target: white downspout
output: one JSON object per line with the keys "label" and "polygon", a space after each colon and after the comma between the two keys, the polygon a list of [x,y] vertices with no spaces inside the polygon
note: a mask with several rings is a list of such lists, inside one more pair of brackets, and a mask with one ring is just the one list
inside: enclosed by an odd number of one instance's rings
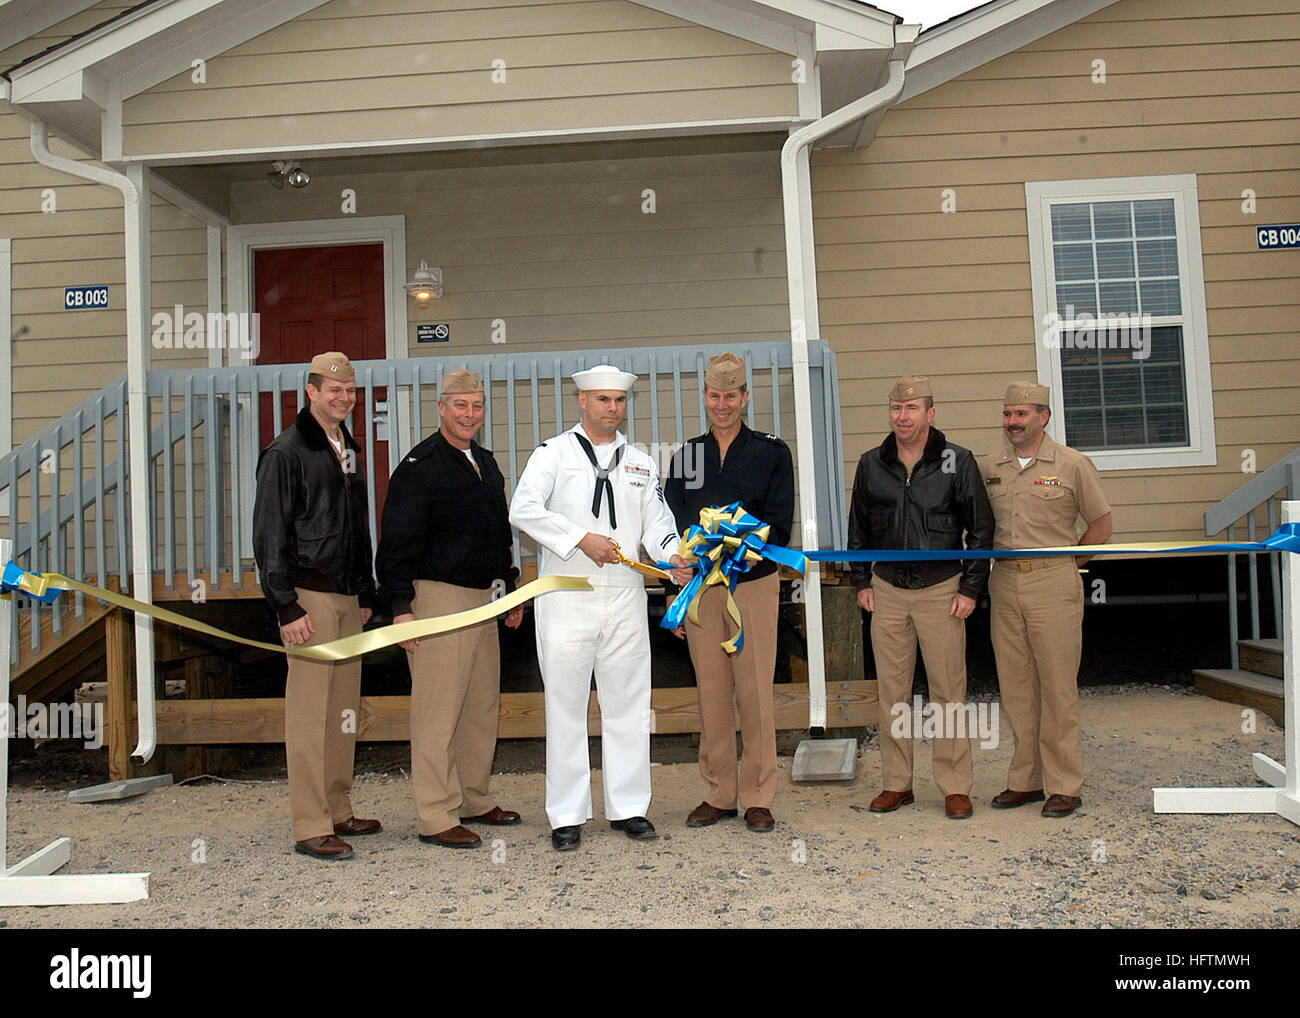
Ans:
{"label": "white downspout", "polygon": [[[132,165],[125,174],[91,163],[86,163],[53,154],[48,147],[48,126],[39,120],[31,123],[31,150],[38,163],[62,173],[119,189],[124,202],[130,488],[132,597],[152,604],[152,581],[149,466],[148,445],[150,429],[146,374],[150,350],[147,338],[151,307],[150,244],[150,209],[146,167]],[[155,752],[157,742],[152,621],[147,615],[135,614],[136,697],[138,706],[138,744],[133,753],[147,763]]]}
{"label": "white downspout", "polygon": [[[809,149],[813,143],[897,100],[904,84],[904,60],[890,59],[886,84],[840,109],[791,133],[782,148],[781,161],[785,238],[791,324],[792,366],[794,391],[800,504],[802,520],[802,548],[811,550],[818,549],[816,482],[816,453],[814,449],[808,350],[808,336],[820,336],[812,224]],[[810,695],[810,729],[815,735],[824,732],[826,720],[825,668],[819,563],[809,561],[804,586],[804,597]]]}

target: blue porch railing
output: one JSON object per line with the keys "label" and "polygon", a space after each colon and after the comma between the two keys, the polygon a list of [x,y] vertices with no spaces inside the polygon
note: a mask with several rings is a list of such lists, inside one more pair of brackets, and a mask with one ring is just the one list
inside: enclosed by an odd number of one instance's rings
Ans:
{"label": "blue porch railing", "polygon": [[[1226,531],[1226,541],[1243,539],[1253,542],[1276,531],[1281,518],[1281,501],[1300,498],[1300,447],[1254,477],[1205,512],[1205,532],[1212,537]],[[1227,558],[1231,669],[1239,668],[1239,640],[1243,639],[1238,600],[1238,554],[1229,554]],[[1249,640],[1261,638],[1261,604],[1258,553],[1250,551],[1247,556],[1247,599]],[[1279,637],[1282,631],[1282,605],[1280,559],[1279,553],[1261,553],[1266,555],[1264,566],[1268,570],[1271,596],[1272,632]],[[1244,523],[1244,536],[1237,530]]]}
{"label": "blue porch railing", "polygon": [[[578,411],[569,375],[601,362],[611,363],[640,376],[630,396],[626,431],[629,441],[644,444],[663,467],[682,441],[706,430],[701,378],[708,358],[728,347],[717,345],[356,361],[359,398],[351,428],[363,443],[372,533],[377,532],[376,463],[383,457],[392,468],[413,445],[438,427],[436,396],[443,373],[465,365],[482,375],[489,396],[481,442],[494,450],[511,492],[533,447],[576,422]],[[152,561],[165,586],[207,584],[209,596],[225,582],[241,585],[252,566],[250,528],[256,458],[264,437],[282,431],[305,400],[306,365],[269,365],[149,372]],[[119,378],[0,459],[0,502],[6,494],[11,507],[8,529],[18,563],[30,570],[59,572],[102,585],[114,574],[128,590],[130,573],[126,379]],[[833,351],[820,340],[809,346],[814,445],[818,462],[817,511],[823,547],[844,547],[847,516],[837,374]],[[747,424],[784,437],[795,451],[790,344],[768,342],[729,346],[745,358],[750,391]],[[515,536],[516,557],[521,563],[536,555],[532,542]],[[40,630],[35,613],[30,628],[32,650],[39,649]],[[60,633],[61,613],[53,613],[53,633]]]}

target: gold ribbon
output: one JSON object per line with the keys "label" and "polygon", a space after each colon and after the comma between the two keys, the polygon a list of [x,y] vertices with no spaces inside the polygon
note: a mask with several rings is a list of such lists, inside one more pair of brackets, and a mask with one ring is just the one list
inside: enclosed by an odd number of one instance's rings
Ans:
{"label": "gold ribbon", "polygon": [[583,577],[551,576],[536,579],[510,594],[473,609],[427,619],[417,619],[307,647],[277,645],[245,638],[191,618],[121,594],[79,582],[57,573],[32,574],[25,572],[17,587],[34,597],[43,597],[53,588],[78,591],[115,606],[184,628],[228,641],[268,651],[314,660],[332,662],[344,660],[406,641],[435,635],[478,624],[504,614],[534,597],[557,590],[593,590],[588,581]]}

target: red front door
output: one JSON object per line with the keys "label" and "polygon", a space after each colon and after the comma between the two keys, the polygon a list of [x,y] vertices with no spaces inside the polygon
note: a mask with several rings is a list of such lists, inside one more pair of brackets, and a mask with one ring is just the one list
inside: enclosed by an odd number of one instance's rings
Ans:
{"label": "red front door", "polygon": [[[259,364],[306,364],[315,354],[336,349],[355,361],[385,358],[385,299],[382,243],[328,247],[256,250],[254,254],[255,311],[260,314],[260,341]],[[381,516],[389,472],[386,443],[375,442],[373,471],[377,512]],[[364,453],[371,424],[365,410],[365,394],[358,376],[358,399],[349,428]],[[263,448],[275,437],[270,395],[263,397],[260,440]],[[285,395],[281,419],[287,426],[296,412],[296,396]],[[386,400],[386,389],[376,386],[372,398],[375,402]]]}

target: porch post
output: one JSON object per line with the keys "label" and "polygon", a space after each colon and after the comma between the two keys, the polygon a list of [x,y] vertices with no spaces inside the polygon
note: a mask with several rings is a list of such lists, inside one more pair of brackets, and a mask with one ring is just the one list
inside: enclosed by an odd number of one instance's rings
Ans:
{"label": "porch post", "polygon": [[[149,456],[150,418],[147,378],[151,354],[151,209],[150,170],[138,164],[131,164],[123,169],[135,192],[124,201],[128,399],[131,541],[131,563],[134,598],[152,604],[152,487]],[[148,762],[156,748],[153,621],[145,614],[135,614],[136,681],[140,739],[133,754]]]}
{"label": "porch post", "polygon": [[[792,369],[795,407],[799,497],[801,522],[801,546],[806,550],[817,550],[819,545],[817,512],[816,453],[813,441],[811,393],[807,338],[821,336],[816,292],[809,150],[805,145],[793,152],[793,172],[783,172],[783,187],[787,269],[791,323]],[[819,562],[807,561],[803,587],[810,707],[809,729],[824,730],[826,717],[825,659]]]}

